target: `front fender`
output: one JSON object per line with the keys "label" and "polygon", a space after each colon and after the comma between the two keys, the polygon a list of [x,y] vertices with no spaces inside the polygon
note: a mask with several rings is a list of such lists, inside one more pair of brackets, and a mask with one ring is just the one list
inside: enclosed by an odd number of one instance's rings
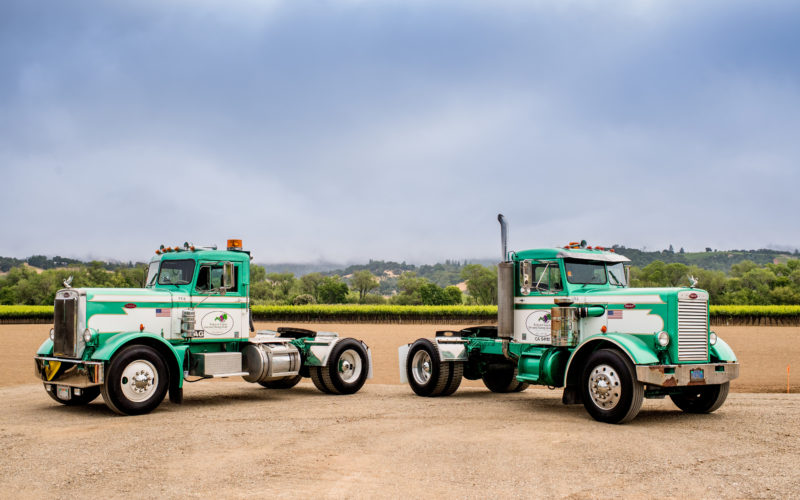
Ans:
{"label": "front fender", "polygon": [[36,355],[41,356],[50,356],[53,354],[54,342],[48,338],[41,345],[37,350]]}
{"label": "front fender", "polygon": [[650,346],[638,337],[630,335],[610,333],[611,334],[600,334],[589,337],[582,342],[573,352],[567,364],[564,376],[564,386],[570,385],[570,379],[575,379],[569,375],[574,361],[588,358],[588,355],[603,344],[611,344],[617,347],[628,356],[634,365],[647,364],[655,364],[659,363],[658,356]]}
{"label": "front fender", "polygon": [[736,362],[737,359],[733,351],[727,343],[718,337],[716,344],[710,347],[710,352],[712,357],[716,357],[719,361],[732,362]]}
{"label": "front fender", "polygon": [[171,344],[164,340],[161,336],[149,333],[135,332],[128,332],[115,335],[107,339],[102,346],[95,350],[91,357],[92,360],[105,361],[109,361],[118,350],[125,345],[134,340],[160,344],[159,347],[168,349],[177,360],[181,363],[181,358]]}

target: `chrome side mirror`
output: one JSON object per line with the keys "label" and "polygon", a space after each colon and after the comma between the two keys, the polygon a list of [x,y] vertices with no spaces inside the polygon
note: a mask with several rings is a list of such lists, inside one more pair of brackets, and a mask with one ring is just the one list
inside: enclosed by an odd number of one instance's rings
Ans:
{"label": "chrome side mirror", "polygon": [[522,295],[529,295],[530,291],[532,275],[532,262],[529,260],[525,260],[520,263],[520,290]]}
{"label": "chrome side mirror", "polygon": [[226,262],[223,264],[222,287],[223,290],[227,290],[234,287],[235,277],[235,268],[233,262]]}

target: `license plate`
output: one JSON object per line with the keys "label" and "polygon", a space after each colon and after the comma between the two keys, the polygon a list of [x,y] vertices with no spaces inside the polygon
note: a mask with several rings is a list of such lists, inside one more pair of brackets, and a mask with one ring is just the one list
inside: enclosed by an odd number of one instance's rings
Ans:
{"label": "license plate", "polygon": [[66,386],[57,386],[57,395],[59,399],[64,400],[70,400],[71,398],[71,392],[70,387]]}
{"label": "license plate", "polygon": [[694,369],[690,370],[690,381],[700,381],[704,380],[704,370],[701,368],[696,368],[698,369]]}

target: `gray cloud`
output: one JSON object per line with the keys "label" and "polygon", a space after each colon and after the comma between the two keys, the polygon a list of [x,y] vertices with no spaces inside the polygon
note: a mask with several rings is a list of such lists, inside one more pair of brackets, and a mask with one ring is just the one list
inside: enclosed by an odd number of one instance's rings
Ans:
{"label": "gray cloud", "polygon": [[671,243],[688,248],[752,248],[772,244],[800,247],[796,203],[800,95],[798,6],[777,2],[596,3],[592,2],[248,2],[232,4],[178,1],[120,3],[4,2],[0,12],[0,176],[3,186],[0,255],[55,254],[143,259],[158,243],[221,242],[228,237],[242,237],[260,261],[387,258],[412,261],[497,255],[497,211],[510,217],[515,248],[558,244],[581,237],[597,243],[662,248]]}

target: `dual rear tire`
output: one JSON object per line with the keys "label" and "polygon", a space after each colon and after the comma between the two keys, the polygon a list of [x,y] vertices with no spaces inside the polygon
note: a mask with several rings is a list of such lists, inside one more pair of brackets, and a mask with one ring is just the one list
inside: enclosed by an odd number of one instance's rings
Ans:
{"label": "dual rear tire", "polygon": [[419,339],[410,346],[406,361],[406,375],[412,389],[418,396],[433,397],[448,396],[454,393],[459,387],[463,377],[464,362],[456,362],[442,361],[435,345],[429,339]]}
{"label": "dual rear tire", "polygon": [[309,374],[315,386],[323,393],[342,395],[355,393],[362,388],[369,374],[369,357],[365,345],[361,342],[352,338],[345,338],[338,342],[331,351],[326,366],[309,366]]}

